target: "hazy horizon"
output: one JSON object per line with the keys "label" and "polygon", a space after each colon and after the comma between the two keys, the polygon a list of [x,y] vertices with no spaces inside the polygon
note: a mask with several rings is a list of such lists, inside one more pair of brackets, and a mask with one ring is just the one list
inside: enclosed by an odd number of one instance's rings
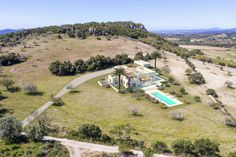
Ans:
{"label": "hazy horizon", "polygon": [[161,1],[151,0],[143,1],[131,0],[127,1],[123,0],[116,1],[102,0],[101,1],[89,0],[84,1],[78,0],[58,0],[60,1],[52,0],[48,1],[44,0],[39,1],[35,0],[26,0],[24,1],[10,0],[1,2],[0,19],[0,29],[16,29],[25,28],[23,29],[31,28],[54,25],[72,24],[77,23],[82,23],[94,21],[98,22],[115,21],[131,21],[144,24],[148,30],[152,31],[157,30],[168,30],[203,29],[218,28],[227,29],[236,27],[236,21],[232,20],[236,14],[236,10],[234,8],[236,5],[236,1],[232,0],[208,0],[207,2],[203,0],[193,1],[189,2],[188,0],[169,0]]}

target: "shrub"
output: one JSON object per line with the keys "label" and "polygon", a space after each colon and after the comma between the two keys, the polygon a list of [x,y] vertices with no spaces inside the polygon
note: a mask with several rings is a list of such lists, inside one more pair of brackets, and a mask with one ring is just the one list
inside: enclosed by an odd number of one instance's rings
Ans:
{"label": "shrub", "polygon": [[234,85],[233,82],[227,81],[225,81],[225,86],[231,89],[234,89]]}
{"label": "shrub", "polygon": [[165,84],[166,87],[170,87],[171,85],[172,84],[168,82],[166,83]]}
{"label": "shrub", "polygon": [[112,138],[108,135],[106,134],[102,134],[101,137],[101,141],[104,143],[111,143],[112,142]]}
{"label": "shrub", "polygon": [[63,98],[59,98],[53,97],[52,100],[54,106],[60,106],[64,105],[64,103],[62,99]]}
{"label": "shrub", "polygon": [[61,35],[57,35],[58,40],[59,39],[62,39],[62,36]]}
{"label": "shrub", "polygon": [[219,151],[220,152],[219,148],[219,144],[210,140],[211,139],[205,138],[207,139],[202,138],[200,139],[198,139],[194,141],[194,145],[196,153],[200,155],[198,156],[218,156]]}
{"label": "shrub", "polygon": [[132,116],[141,116],[141,114],[139,113],[137,108],[133,106],[130,107],[130,112]]}
{"label": "shrub", "polygon": [[144,157],[153,157],[154,153],[153,149],[151,148],[147,148],[142,152],[144,153]]}
{"label": "shrub", "polygon": [[22,126],[20,121],[19,121],[14,117],[5,117],[0,119],[0,138],[7,142],[7,143],[11,143],[18,142],[20,135],[21,137]]}
{"label": "shrub", "polygon": [[176,80],[172,77],[171,77],[167,80],[171,83],[172,83]]}
{"label": "shrub", "polygon": [[180,86],[180,83],[176,82],[172,83],[177,86]]}
{"label": "shrub", "polygon": [[216,98],[217,96],[218,98],[218,96],[215,90],[213,89],[207,89],[206,92],[207,95],[211,95]]}
{"label": "shrub", "polygon": [[211,102],[209,106],[216,110],[220,109],[219,108],[219,107],[218,103],[212,102]]}
{"label": "shrub", "polygon": [[141,149],[145,148],[145,141],[137,141],[137,145],[139,149]]}
{"label": "shrub", "polygon": [[182,98],[182,94],[181,93],[177,93],[176,96],[180,98],[181,96]]}
{"label": "shrub", "polygon": [[8,79],[4,79],[0,81],[1,85],[5,87],[7,91],[8,89],[8,91],[15,87],[12,86],[16,83],[12,80]]}
{"label": "shrub", "polygon": [[178,121],[183,121],[184,119],[184,115],[182,113],[178,112],[174,112],[172,113],[171,114],[171,118]]}
{"label": "shrub", "polygon": [[172,146],[171,146],[175,154],[182,155],[193,155],[194,153],[194,146],[190,140],[179,139],[177,140],[176,140],[172,142]]}
{"label": "shrub", "polygon": [[236,120],[228,118],[227,117],[224,121],[224,125],[227,126],[236,128]]}
{"label": "shrub", "polygon": [[80,126],[78,130],[78,134],[80,138],[92,140],[98,140],[100,139],[102,135],[102,131],[101,131],[100,127],[93,124],[84,124]]}
{"label": "shrub", "polygon": [[186,100],[184,100],[184,103],[188,105],[192,104],[191,103],[190,101]]}
{"label": "shrub", "polygon": [[164,90],[166,88],[163,86],[158,86],[158,88],[157,86],[158,90]]}
{"label": "shrub", "polygon": [[165,109],[169,108],[164,104],[160,104],[160,108]]}
{"label": "shrub", "polygon": [[169,93],[173,95],[177,94],[176,93],[175,91],[170,91]]}
{"label": "shrub", "polygon": [[200,85],[205,83],[205,80],[202,74],[198,72],[196,73],[192,73],[194,74],[189,75],[188,80],[189,78],[190,83],[196,84]]}
{"label": "shrub", "polygon": [[155,153],[163,153],[167,151],[168,149],[167,145],[165,145],[167,144],[161,141],[156,141],[156,142],[152,144],[152,148]]}
{"label": "shrub", "polygon": [[223,61],[219,61],[218,64],[222,66],[225,66],[225,63]]}
{"label": "shrub", "polygon": [[105,37],[108,41],[110,41],[112,37],[109,35]]}
{"label": "shrub", "polygon": [[191,56],[201,55],[205,55],[204,54],[201,50],[197,49],[195,49],[190,52],[191,54]]}
{"label": "shrub", "polygon": [[24,89],[24,91],[27,93],[25,94],[34,95],[39,93],[38,90],[37,86],[33,84],[28,84],[30,85],[26,85]]}
{"label": "shrub", "polygon": [[195,102],[201,102],[201,98],[199,96],[195,96],[194,98]]}
{"label": "shrub", "polygon": [[191,75],[193,71],[189,68],[190,69],[186,69],[185,72],[186,75]]}
{"label": "shrub", "polygon": [[180,93],[184,95],[186,94],[186,90],[182,87],[180,89]]}

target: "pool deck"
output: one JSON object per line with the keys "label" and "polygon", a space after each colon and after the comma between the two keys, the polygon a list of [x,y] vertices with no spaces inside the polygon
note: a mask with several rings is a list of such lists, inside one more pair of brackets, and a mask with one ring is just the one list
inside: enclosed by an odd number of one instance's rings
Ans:
{"label": "pool deck", "polygon": [[[183,104],[183,103],[173,96],[168,93],[165,93],[159,90],[158,90],[156,86],[152,86],[148,87],[142,88],[145,92],[147,94],[153,98],[164,104],[168,107],[172,107]],[[174,101],[175,102],[177,103],[173,105],[170,105],[160,99],[159,99],[154,96],[153,95],[154,92],[157,92],[161,94]]]}

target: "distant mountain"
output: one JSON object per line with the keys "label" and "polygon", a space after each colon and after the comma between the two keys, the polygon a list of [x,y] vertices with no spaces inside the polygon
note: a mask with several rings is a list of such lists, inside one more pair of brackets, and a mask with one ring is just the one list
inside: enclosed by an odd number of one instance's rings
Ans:
{"label": "distant mountain", "polygon": [[157,34],[164,35],[178,34],[182,35],[180,34],[213,34],[228,33],[236,33],[236,28],[228,29],[212,28],[208,29],[197,29],[181,30],[162,30],[152,31]]}
{"label": "distant mountain", "polygon": [[15,29],[2,29],[4,30],[0,30],[0,34],[5,34],[15,32],[19,31]]}

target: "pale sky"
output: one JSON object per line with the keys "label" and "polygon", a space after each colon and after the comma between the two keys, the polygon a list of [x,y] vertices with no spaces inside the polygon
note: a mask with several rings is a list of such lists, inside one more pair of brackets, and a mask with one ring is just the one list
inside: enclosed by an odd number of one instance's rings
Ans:
{"label": "pale sky", "polygon": [[171,29],[188,29],[211,28],[215,27],[226,28],[231,28],[236,27],[236,19],[235,21],[236,13],[236,0],[0,0],[0,29],[11,28],[29,28],[52,25],[56,25],[80,23],[95,21],[97,22],[116,21],[132,21],[142,23],[150,30]]}

